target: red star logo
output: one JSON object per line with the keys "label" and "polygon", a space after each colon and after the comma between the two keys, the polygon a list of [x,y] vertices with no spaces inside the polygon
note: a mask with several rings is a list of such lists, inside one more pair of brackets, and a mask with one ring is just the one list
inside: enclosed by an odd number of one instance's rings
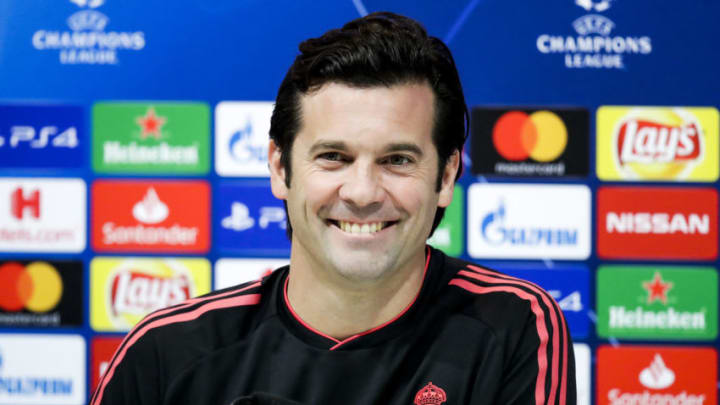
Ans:
{"label": "red star logo", "polygon": [[145,139],[150,136],[154,136],[157,140],[161,138],[161,132],[162,126],[166,123],[167,119],[165,117],[157,116],[155,112],[153,107],[149,107],[147,111],[144,116],[138,117],[136,118],[136,122],[141,128],[141,138]]}
{"label": "red star logo", "polygon": [[660,300],[663,304],[667,304],[667,294],[669,290],[673,288],[674,283],[670,282],[664,282],[659,272],[656,271],[652,280],[650,281],[643,281],[642,283],[643,287],[648,293],[647,303],[649,304],[656,300]]}

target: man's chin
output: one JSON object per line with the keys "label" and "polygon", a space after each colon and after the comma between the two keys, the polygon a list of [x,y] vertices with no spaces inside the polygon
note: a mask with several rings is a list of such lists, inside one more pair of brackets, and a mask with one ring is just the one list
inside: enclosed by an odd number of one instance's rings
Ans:
{"label": "man's chin", "polygon": [[336,272],[345,279],[349,281],[361,283],[371,283],[383,280],[389,275],[391,267],[389,258],[376,253],[364,251],[349,252],[341,258],[333,258],[337,260],[332,260]]}

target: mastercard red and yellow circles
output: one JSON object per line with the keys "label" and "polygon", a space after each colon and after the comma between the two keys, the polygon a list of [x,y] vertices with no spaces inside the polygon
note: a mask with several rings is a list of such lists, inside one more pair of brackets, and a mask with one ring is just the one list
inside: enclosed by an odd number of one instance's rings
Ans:
{"label": "mastercard red and yellow circles", "polygon": [[61,299],[63,291],[63,282],[57,270],[51,265],[45,262],[34,262],[24,265],[17,262],[6,262],[0,266],[0,309],[9,312],[15,312],[24,309],[34,312],[46,312],[53,309]]}
{"label": "mastercard red and yellow circles", "polygon": [[564,151],[567,145],[568,136],[567,129],[562,119],[552,112],[545,110],[541,110],[528,114],[521,111],[511,111],[504,114],[497,120],[493,129],[493,142],[498,153],[504,158],[511,161],[521,161],[530,158],[539,162],[548,162],[557,159]]}

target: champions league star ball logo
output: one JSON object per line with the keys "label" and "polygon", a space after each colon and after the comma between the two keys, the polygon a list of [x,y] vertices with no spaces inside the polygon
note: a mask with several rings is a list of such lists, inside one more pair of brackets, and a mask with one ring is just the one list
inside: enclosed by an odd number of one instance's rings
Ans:
{"label": "champions league star ball logo", "polygon": [[445,391],[441,388],[436,386],[429,382],[426,386],[421,389],[416,395],[414,401],[414,405],[441,405],[447,401],[447,397]]}
{"label": "champions league star ball logo", "polygon": [[612,0],[599,0],[601,1],[593,0],[576,0],[575,3],[579,6],[583,8],[588,12],[593,11],[601,12],[605,11],[611,7]]}
{"label": "champions league star ball logo", "polygon": [[104,4],[105,0],[70,0],[70,2],[75,4],[80,7],[96,8],[99,7]]}

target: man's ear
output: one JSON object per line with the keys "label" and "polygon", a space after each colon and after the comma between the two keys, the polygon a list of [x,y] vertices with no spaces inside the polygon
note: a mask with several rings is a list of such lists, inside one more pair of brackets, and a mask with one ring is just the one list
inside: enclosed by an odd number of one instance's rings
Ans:
{"label": "man's ear", "polygon": [[458,168],[460,159],[459,158],[459,151],[455,150],[446,163],[442,176],[438,202],[439,207],[448,207],[452,201],[455,182],[455,178]]}
{"label": "man's ear", "polygon": [[285,180],[286,180],[286,170],[282,163],[281,155],[281,151],[274,141],[270,139],[268,151],[268,163],[270,172],[271,186],[272,192],[275,197],[284,201],[287,198],[288,190]]}

